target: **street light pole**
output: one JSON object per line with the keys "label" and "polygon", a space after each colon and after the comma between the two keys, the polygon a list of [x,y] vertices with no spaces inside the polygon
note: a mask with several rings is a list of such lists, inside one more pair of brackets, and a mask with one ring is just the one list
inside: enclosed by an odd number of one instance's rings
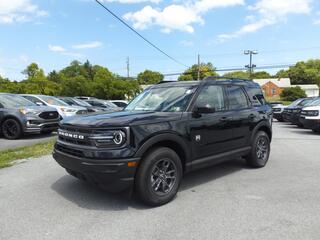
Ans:
{"label": "street light pole", "polygon": [[249,65],[244,66],[249,69],[250,78],[251,78],[253,71],[253,69],[257,66],[252,63],[253,59],[253,55],[259,54],[258,53],[258,51],[254,50],[245,50],[244,53],[245,55],[249,55],[250,56],[250,60]]}

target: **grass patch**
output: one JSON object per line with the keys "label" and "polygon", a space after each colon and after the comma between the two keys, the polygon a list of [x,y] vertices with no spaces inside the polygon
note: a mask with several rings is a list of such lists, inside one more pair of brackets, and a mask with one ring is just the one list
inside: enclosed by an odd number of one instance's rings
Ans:
{"label": "grass patch", "polygon": [[0,151],[0,168],[8,167],[13,165],[14,161],[33,157],[38,157],[50,154],[52,153],[53,147],[56,140],[52,140],[50,141],[36,144],[31,146],[23,147],[15,149]]}

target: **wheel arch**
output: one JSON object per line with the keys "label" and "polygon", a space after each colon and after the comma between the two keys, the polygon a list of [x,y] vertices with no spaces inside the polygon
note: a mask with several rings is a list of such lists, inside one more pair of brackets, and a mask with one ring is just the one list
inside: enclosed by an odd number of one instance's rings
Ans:
{"label": "wheel arch", "polygon": [[163,133],[150,138],[150,139],[145,142],[138,150],[135,155],[135,157],[140,157],[141,159],[152,150],[158,147],[166,147],[171,149],[177,153],[182,163],[183,169],[184,171],[188,170],[186,168],[186,164],[189,160],[190,152],[188,147],[184,140],[181,137],[171,133]]}
{"label": "wheel arch", "polygon": [[263,121],[259,123],[258,123],[256,127],[255,127],[251,137],[250,142],[254,141],[253,140],[253,139],[257,133],[257,132],[262,131],[266,132],[266,133],[268,136],[270,140],[271,143],[272,137],[272,131],[271,127],[268,122],[264,121]]}
{"label": "wheel arch", "polygon": [[4,116],[1,120],[0,125],[0,132],[2,135],[2,126],[5,121],[9,119],[13,119],[17,121],[21,128],[21,133],[24,134],[24,129],[23,124],[19,118],[17,116],[13,115],[8,115]]}

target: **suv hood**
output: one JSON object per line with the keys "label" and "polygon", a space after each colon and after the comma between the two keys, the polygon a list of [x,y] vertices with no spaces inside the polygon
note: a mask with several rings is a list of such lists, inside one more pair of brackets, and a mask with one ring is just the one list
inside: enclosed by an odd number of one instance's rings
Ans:
{"label": "suv hood", "polygon": [[157,123],[161,122],[178,120],[182,117],[182,113],[166,112],[157,112],[135,111],[134,112],[128,111],[120,111],[122,112],[117,112],[102,114],[96,114],[84,116],[68,119],[62,121],[62,125],[67,125],[83,127],[92,127],[96,128],[109,127],[124,127],[132,125],[137,125]]}

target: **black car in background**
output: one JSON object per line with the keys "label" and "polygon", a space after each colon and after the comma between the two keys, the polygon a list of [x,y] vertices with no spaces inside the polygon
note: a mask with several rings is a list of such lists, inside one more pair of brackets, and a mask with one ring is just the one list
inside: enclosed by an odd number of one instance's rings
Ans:
{"label": "black car in background", "polygon": [[304,100],[306,98],[302,98],[298,99],[293,102],[285,108],[281,114],[282,115],[282,119],[287,122],[291,121],[290,120],[291,115],[293,111],[291,110],[294,108]]}
{"label": "black car in background", "polygon": [[315,100],[315,98],[304,98],[304,99],[294,106],[289,107],[287,108],[288,112],[287,117],[287,121],[291,122],[291,123],[300,127],[304,127],[303,126],[299,119],[300,117],[301,112],[302,108],[303,108]]}
{"label": "black car in background", "polygon": [[194,170],[241,157],[245,157],[249,166],[257,168],[264,167],[268,162],[270,151],[270,142],[272,138],[272,109],[264,100],[260,86],[250,80],[208,78],[202,81],[174,82],[157,84],[147,89],[133,100],[123,111],[96,115],[90,115],[77,118],[63,120],[58,131],[58,139],[54,149],[53,155],[56,161],[72,175],[78,178],[95,184],[109,190],[119,192],[132,186],[142,201],[153,206],[159,206],[172,200],[178,191],[184,174]]}
{"label": "black car in background", "polygon": [[102,108],[106,111],[112,112],[119,111],[120,111],[124,108],[121,108],[109,101],[105,100],[98,99],[92,98],[91,99],[85,100],[86,102],[93,106]]}
{"label": "black car in background", "polygon": [[0,94],[0,127],[2,135],[7,139],[18,139],[23,135],[29,133],[50,133],[57,130],[58,126],[60,120],[58,112],[53,108],[45,106],[39,106],[17,95],[9,94]]}
{"label": "black car in background", "polygon": [[93,113],[98,112],[105,111],[105,108],[94,106],[93,106],[87,102],[83,100],[71,97],[56,97],[71,106],[80,106],[86,108],[88,111],[88,113]]}

